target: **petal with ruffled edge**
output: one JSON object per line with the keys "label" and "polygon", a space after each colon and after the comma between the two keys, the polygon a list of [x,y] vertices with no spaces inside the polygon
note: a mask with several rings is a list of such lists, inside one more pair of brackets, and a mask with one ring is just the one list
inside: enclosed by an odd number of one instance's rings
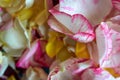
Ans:
{"label": "petal with ruffled edge", "polygon": [[119,63],[120,64],[119,56],[120,58],[120,47],[119,49],[120,45],[119,47],[120,41],[120,27],[119,27],[120,25],[118,23],[114,23],[114,22],[109,21],[107,22],[102,22],[100,26],[97,28],[96,33],[96,38],[98,50],[99,56],[99,62],[101,67],[110,68],[120,67]]}
{"label": "petal with ruffled edge", "polygon": [[65,34],[69,36],[75,40],[82,42],[89,42],[93,40],[95,36],[94,35],[93,27],[92,26],[87,19],[83,16],[79,14],[76,14],[72,16],[63,12],[59,12],[56,8],[52,8],[54,9],[50,10],[51,14],[55,17],[50,17],[48,21],[49,26],[54,30]]}
{"label": "petal with ruffled edge", "polygon": [[112,8],[112,4],[111,0],[88,0],[90,1],[86,0],[60,0],[60,7],[59,8],[60,12],[64,12],[71,15],[77,14],[81,14],[85,16],[92,24],[93,25],[99,24],[104,18],[105,17],[109,14]]}
{"label": "petal with ruffled edge", "polygon": [[69,59],[63,62],[58,66],[53,69],[48,76],[48,79],[46,80],[81,80],[80,77],[80,75],[78,74],[80,74],[85,70],[88,68],[95,66],[94,65],[94,64],[91,60],[85,61],[78,59],[74,58],[70,58],[72,59]]}

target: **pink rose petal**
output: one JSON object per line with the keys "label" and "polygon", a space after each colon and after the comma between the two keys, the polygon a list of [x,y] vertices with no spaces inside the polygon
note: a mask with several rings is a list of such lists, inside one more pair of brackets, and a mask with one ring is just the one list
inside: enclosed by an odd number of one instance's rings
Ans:
{"label": "pink rose petal", "polygon": [[34,55],[36,52],[40,54],[40,55],[38,55],[39,57],[42,53],[41,49],[39,49],[40,47],[40,40],[36,40],[32,45],[31,47],[26,50],[20,58],[16,65],[18,67],[24,68],[28,68],[31,64],[31,60]]}
{"label": "pink rose petal", "polygon": [[85,70],[81,76],[81,80],[115,80],[115,78],[108,72],[100,68],[95,68],[93,69],[89,69]]}
{"label": "pink rose petal", "polygon": [[120,45],[119,47],[120,43],[120,27],[119,27],[120,25],[109,21],[110,22],[102,22],[100,26],[97,28],[96,33],[96,37],[97,45],[98,49],[99,57],[100,66],[103,67],[110,67],[108,68],[113,67],[120,67],[120,57],[119,59],[120,55]]}
{"label": "pink rose petal", "polygon": [[95,37],[92,25],[91,25],[87,19],[83,16],[79,14],[76,14],[72,16],[68,14],[61,12],[60,12],[55,8],[54,8],[50,10],[51,14],[55,17],[50,17],[50,19],[48,21],[49,26],[56,31],[63,33],[78,41],[82,42],[86,42],[84,43],[92,41],[94,38]]}
{"label": "pink rose petal", "polygon": [[89,68],[94,66],[94,63],[90,60],[86,61],[78,59],[72,58],[70,59],[69,59],[65,61],[59,65],[56,66],[50,73],[48,77],[48,80],[82,80],[80,78],[80,74],[85,70]]}
{"label": "pink rose petal", "polygon": [[112,5],[113,3],[114,7],[120,11],[120,0],[112,0]]}
{"label": "pink rose petal", "polygon": [[112,8],[112,4],[111,0],[88,0],[90,1],[86,0],[60,0],[60,7],[59,8],[60,12],[64,12],[71,15],[78,14],[84,15],[93,25],[95,25],[101,22],[105,16],[107,16],[110,12]]}

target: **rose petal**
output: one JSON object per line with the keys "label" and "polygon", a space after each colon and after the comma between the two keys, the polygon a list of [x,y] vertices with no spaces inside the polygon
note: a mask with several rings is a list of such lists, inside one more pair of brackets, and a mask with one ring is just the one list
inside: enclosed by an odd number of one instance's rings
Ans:
{"label": "rose petal", "polygon": [[56,30],[57,31],[65,34],[69,36],[78,41],[83,42],[89,42],[93,40],[95,36],[94,37],[94,32],[92,26],[87,19],[83,16],[79,14],[74,14],[76,15],[71,16],[65,13],[57,11],[55,8],[49,11],[53,14],[53,16],[56,18],[51,17],[48,21],[48,23],[52,29]]}
{"label": "rose petal", "polygon": [[90,59],[90,54],[88,52],[87,45],[84,43],[77,43],[76,46],[76,56],[81,59]]}
{"label": "rose petal", "polygon": [[59,36],[62,35],[58,33],[53,31],[49,31],[49,38],[48,42],[46,46],[46,51],[48,56],[52,58],[57,55],[57,54],[61,49],[63,46],[63,42],[60,38]]}
{"label": "rose petal", "polygon": [[112,21],[112,22],[120,25],[120,15],[118,15],[116,16],[111,18],[110,21]]}
{"label": "rose petal", "polygon": [[91,41],[93,42],[87,43],[88,52],[90,56],[90,59],[94,61],[98,66],[99,62],[99,58],[98,53],[98,49],[97,45],[95,41]]}
{"label": "rose petal", "polygon": [[1,52],[0,53],[0,59],[1,57],[0,62],[0,76],[2,76],[7,68],[8,66],[8,60],[6,56],[3,56]]}
{"label": "rose petal", "polygon": [[120,65],[119,66],[120,62],[119,58],[120,54],[120,50],[119,46],[120,42],[119,43],[120,38],[119,40],[120,34],[120,27],[119,27],[120,25],[115,23],[113,23],[109,21],[110,22],[102,22],[100,26],[97,28],[96,33],[96,38],[98,49],[99,54],[99,58],[100,66],[102,67],[106,67],[110,68],[119,67]]}
{"label": "rose petal", "polygon": [[61,12],[64,12],[71,15],[78,14],[84,15],[93,25],[95,25],[101,22],[101,19],[102,21],[104,17],[109,14],[112,8],[112,4],[111,0],[88,0],[90,1],[84,0],[60,0],[60,8],[59,8]]}
{"label": "rose petal", "polygon": [[22,29],[19,24],[15,23],[13,23],[13,20],[11,20],[7,23],[5,23],[7,24],[2,27],[7,27],[7,29],[2,31],[0,31],[0,40],[6,44],[8,44],[6,45],[14,49],[18,49],[25,48],[27,45],[27,41]]}
{"label": "rose petal", "polygon": [[40,45],[40,40],[35,41],[31,46],[30,49],[27,49],[22,56],[21,58],[20,56],[20,58],[16,65],[18,67],[24,68],[28,68],[31,64],[30,63],[32,62],[30,62],[32,58],[35,54],[36,52],[39,53],[38,58],[42,53],[42,52],[40,48],[41,48]]}
{"label": "rose petal", "polygon": [[120,68],[105,68],[106,72],[107,71],[116,78],[120,76],[119,69],[120,71]]}
{"label": "rose petal", "polygon": [[108,72],[102,69],[98,68],[96,69],[89,69],[85,70],[81,76],[81,79],[84,80],[115,80],[115,78]]}
{"label": "rose petal", "polygon": [[112,0],[112,5],[113,3],[114,7],[120,11],[120,0]]}
{"label": "rose petal", "polygon": [[69,59],[63,62],[58,66],[53,69],[48,76],[48,80],[80,80],[80,75],[78,74],[80,74],[85,70],[88,68],[92,67],[93,66],[94,66],[92,61],[91,60],[85,61],[79,60],[81,59],[72,58],[70,59]]}

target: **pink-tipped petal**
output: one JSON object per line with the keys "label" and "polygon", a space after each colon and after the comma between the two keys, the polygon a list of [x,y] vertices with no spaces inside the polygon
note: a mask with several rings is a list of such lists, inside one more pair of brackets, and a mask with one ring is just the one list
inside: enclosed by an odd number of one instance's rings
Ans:
{"label": "pink-tipped petal", "polygon": [[82,42],[86,42],[84,43],[92,41],[94,38],[95,37],[93,28],[91,24],[89,22],[83,15],[77,14],[76,14],[72,16],[67,14],[63,12],[59,12],[56,8],[54,8],[50,10],[51,14],[55,17],[50,17],[49,21],[48,19],[48,24],[49,24],[51,28],[57,31],[65,34],[76,40]]}
{"label": "pink-tipped petal", "polygon": [[109,21],[110,22],[102,22],[100,26],[97,28],[96,33],[96,38],[98,50],[99,56],[99,62],[101,67],[110,68],[120,67],[120,57],[119,59],[120,55],[120,45],[119,47],[120,43],[120,27],[119,27],[120,25]]}
{"label": "pink-tipped petal", "polygon": [[64,12],[71,15],[77,14],[81,14],[85,16],[93,25],[95,25],[101,22],[102,19],[103,21],[103,18],[109,14],[112,8],[112,4],[111,0],[88,0],[90,1],[86,0],[60,0],[60,5],[59,10],[62,12]]}
{"label": "pink-tipped petal", "polygon": [[81,80],[80,77],[80,73],[81,75],[83,71],[89,68],[94,66],[94,63],[90,60],[86,61],[74,58],[70,58],[72,59],[69,59],[65,61],[58,66],[57,66],[52,70],[48,76],[48,79],[46,80]]}

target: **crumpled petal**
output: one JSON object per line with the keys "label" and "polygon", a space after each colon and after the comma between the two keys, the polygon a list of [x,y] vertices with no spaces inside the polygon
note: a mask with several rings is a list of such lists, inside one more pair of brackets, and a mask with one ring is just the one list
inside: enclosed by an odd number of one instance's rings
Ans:
{"label": "crumpled petal", "polygon": [[92,25],[96,25],[100,23],[104,18],[105,17],[108,15],[112,8],[112,4],[111,0],[88,0],[90,1],[84,0],[60,0],[60,5],[59,10],[62,12],[64,12],[71,15],[78,14],[84,15],[92,24]]}
{"label": "crumpled petal", "polygon": [[120,0],[112,0],[112,3],[114,7],[120,11]]}
{"label": "crumpled petal", "polygon": [[63,62],[59,65],[54,68],[50,73],[48,76],[48,79],[46,80],[80,80],[80,75],[78,75],[82,73],[82,71],[86,70],[86,69],[91,67],[95,65],[94,64],[91,60],[85,61],[79,60],[81,59],[72,58],[70,59],[69,59]]}
{"label": "crumpled petal", "polygon": [[68,14],[61,12],[60,12],[55,8],[54,8],[50,10],[51,14],[55,17],[50,17],[48,21],[49,26],[54,30],[65,34],[69,36],[75,40],[82,42],[89,42],[93,40],[95,36],[94,35],[93,27],[92,26],[87,19],[83,16],[79,14],[76,14],[72,16]]}
{"label": "crumpled petal", "polygon": [[120,34],[120,24],[114,23],[110,21],[106,22],[102,22],[100,26],[97,28],[96,33],[96,38],[98,50],[99,55],[99,59],[100,67],[112,68],[116,67],[120,67],[120,64],[119,66],[120,62],[119,58],[120,54],[120,50],[119,46],[120,42],[119,43],[120,38],[119,40]]}

